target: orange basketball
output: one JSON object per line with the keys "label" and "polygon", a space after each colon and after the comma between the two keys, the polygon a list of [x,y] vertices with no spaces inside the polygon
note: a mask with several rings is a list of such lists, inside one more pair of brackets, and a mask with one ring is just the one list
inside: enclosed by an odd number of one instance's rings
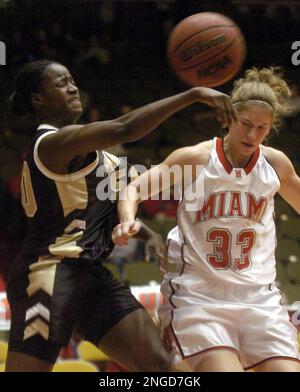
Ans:
{"label": "orange basketball", "polygon": [[244,61],[246,53],[246,44],[242,33],[237,25],[229,18],[221,14],[207,12],[192,15],[186,18],[176,25],[172,31],[168,40],[167,51],[169,61],[177,76],[190,86],[200,86],[213,87],[223,84],[233,78],[239,71]]}

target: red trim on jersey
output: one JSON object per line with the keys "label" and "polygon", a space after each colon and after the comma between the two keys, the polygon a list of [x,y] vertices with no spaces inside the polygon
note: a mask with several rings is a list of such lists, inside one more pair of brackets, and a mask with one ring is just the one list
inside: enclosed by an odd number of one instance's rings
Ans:
{"label": "red trim on jersey", "polygon": [[274,357],[270,357],[256,363],[248,367],[244,368],[244,370],[248,370],[261,364],[267,361],[273,360],[276,359],[286,360],[297,361],[300,365],[300,361],[299,359],[295,357],[283,356],[272,356]]}
{"label": "red trim on jersey", "polygon": [[[218,157],[224,168],[228,174],[231,174],[233,168],[226,156],[223,147],[223,139],[219,138],[217,138],[216,143],[216,150]],[[260,153],[260,149],[258,148],[257,148],[247,163],[243,168],[247,176],[250,172],[251,172],[255,165],[259,157]]]}
{"label": "red trim on jersey", "polygon": [[173,310],[172,309],[171,323],[169,325],[171,333],[172,331],[173,338],[178,350],[179,351],[182,358],[184,358],[184,354],[179,342],[176,335],[172,325],[174,314]]}
{"label": "red trim on jersey", "polygon": [[[169,281],[169,285],[171,289],[172,292],[170,296],[169,295],[169,300],[170,304],[173,306],[174,310],[176,307],[172,301],[172,297],[175,293],[176,290],[175,289],[173,286],[173,283],[171,278]],[[184,254],[183,250],[184,244],[182,244],[181,249],[181,254],[182,262],[183,262],[181,270],[178,276],[181,276],[184,270],[186,262],[184,259]],[[171,241],[171,239],[170,239],[167,244],[167,252]]]}
{"label": "red trim on jersey", "polygon": [[171,239],[168,239],[167,242],[166,248],[166,252],[168,252],[169,247]]}
{"label": "red trim on jersey", "polygon": [[228,160],[224,152],[223,147],[223,141],[221,138],[217,138],[216,143],[216,150],[218,157],[224,168],[228,174],[231,174],[232,170],[233,169],[231,164]]}
{"label": "red trim on jersey", "polygon": [[244,168],[244,170],[247,175],[251,172],[255,165],[259,157],[260,153],[260,149],[258,147],[253,154],[251,158]]}
{"label": "red trim on jersey", "polygon": [[[173,304],[172,299],[173,294],[174,296],[175,290],[172,285],[172,280],[171,278],[169,282],[168,282],[171,289],[171,293],[169,297],[169,300],[170,304],[174,307],[172,308],[176,308],[177,307]],[[168,250],[170,245],[171,239],[168,239],[167,244],[166,251],[167,249],[167,253],[168,255]]]}
{"label": "red trim on jersey", "polygon": [[[172,292],[169,297],[169,301],[171,305],[174,309],[173,309],[171,309],[171,318],[169,326],[172,332],[174,338],[175,344],[176,344],[182,358],[184,358],[184,354],[179,342],[177,338],[172,324],[173,322],[174,314],[174,310],[176,308],[172,300],[172,298],[176,291],[172,284],[172,279],[169,280],[169,285],[171,289]],[[185,265],[186,265],[186,261],[184,259],[184,254],[183,247],[184,249],[184,244],[182,244],[181,249],[181,255],[182,261],[183,263],[182,268],[179,274],[180,277],[184,271]],[[170,238],[167,244],[167,251],[170,244],[171,240]]]}
{"label": "red trim on jersey", "polygon": [[200,354],[204,353],[208,351],[217,350],[229,350],[233,352],[237,355],[239,360],[240,360],[240,353],[236,348],[229,346],[224,345],[222,346],[215,346],[207,348],[192,354],[187,356],[184,356],[183,359],[188,359]]}
{"label": "red trim on jersey", "polygon": [[274,289],[277,289],[276,290],[277,293],[281,296],[280,303],[281,306],[284,306],[284,297],[282,292],[281,292],[276,286],[273,290],[272,286],[272,283],[270,283],[269,286],[269,290],[273,292],[274,291],[275,291]]}
{"label": "red trim on jersey", "polygon": [[183,264],[182,263],[182,268],[179,275],[180,277],[184,271],[184,270],[186,263],[185,259],[184,258],[184,244],[185,246],[184,242],[181,247],[181,256]]}
{"label": "red trim on jersey", "polygon": [[280,305],[284,306],[284,300],[283,293],[278,289],[277,288],[279,295],[280,293],[281,298],[280,301]]}

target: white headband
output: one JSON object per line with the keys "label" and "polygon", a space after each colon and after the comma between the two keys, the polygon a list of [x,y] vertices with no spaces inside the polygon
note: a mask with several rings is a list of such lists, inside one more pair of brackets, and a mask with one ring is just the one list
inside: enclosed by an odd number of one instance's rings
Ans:
{"label": "white headband", "polygon": [[270,111],[274,111],[274,108],[268,103],[264,101],[252,99],[244,101],[238,101],[233,103],[233,105],[246,104],[257,104],[266,106]]}

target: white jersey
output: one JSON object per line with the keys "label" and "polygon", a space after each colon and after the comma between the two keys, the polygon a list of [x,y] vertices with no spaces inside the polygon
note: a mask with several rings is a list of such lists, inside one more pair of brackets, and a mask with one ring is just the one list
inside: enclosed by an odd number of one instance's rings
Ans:
{"label": "white jersey", "polygon": [[276,274],[275,263],[276,234],[274,220],[274,196],[280,186],[280,181],[275,171],[263,154],[260,147],[256,150],[247,164],[244,168],[233,168],[227,159],[223,150],[222,139],[214,137],[209,162],[203,168],[197,180],[204,180],[204,195],[197,196],[198,206],[196,211],[188,211],[188,201],[184,195],[177,211],[177,226],[168,234],[168,249],[169,261],[177,264],[188,263],[203,277],[221,280],[241,285],[265,285],[274,282]]}
{"label": "white jersey", "polygon": [[[243,367],[248,369],[270,358],[280,357],[292,360],[299,360],[297,330],[290,320],[287,312],[280,303],[281,295],[274,283],[275,277],[275,245],[274,202],[273,198],[280,185],[279,179],[259,147],[245,167],[236,169],[231,166],[224,153],[221,139],[214,138],[208,164],[203,167],[192,187],[186,187],[177,215],[178,226],[168,234],[168,257],[170,262],[176,263],[177,267],[176,272],[168,272],[164,277],[161,288],[164,298],[164,302],[159,311],[165,347],[171,355],[175,367],[179,370],[194,371],[200,360],[198,355],[208,350],[220,348],[234,351],[238,356]],[[200,183],[204,184],[202,191],[198,189]],[[195,191],[195,200],[189,198]]]}

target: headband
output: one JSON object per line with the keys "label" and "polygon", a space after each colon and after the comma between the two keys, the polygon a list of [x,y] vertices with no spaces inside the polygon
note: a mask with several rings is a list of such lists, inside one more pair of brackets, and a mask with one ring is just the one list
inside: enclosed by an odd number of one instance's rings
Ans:
{"label": "headband", "polygon": [[264,101],[253,99],[249,99],[251,100],[242,101],[238,101],[233,103],[233,105],[240,104],[258,104],[266,106],[270,111],[274,111],[274,108],[268,103]]}

